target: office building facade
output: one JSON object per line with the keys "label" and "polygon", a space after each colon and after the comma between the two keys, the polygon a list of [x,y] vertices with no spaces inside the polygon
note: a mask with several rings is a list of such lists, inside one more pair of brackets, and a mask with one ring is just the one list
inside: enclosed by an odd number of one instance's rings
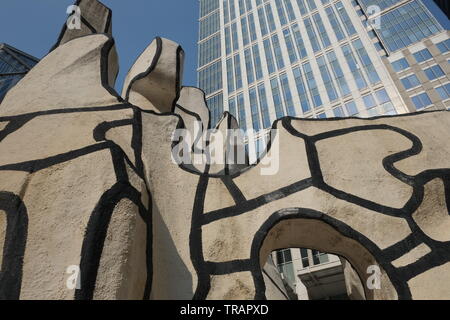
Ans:
{"label": "office building facade", "polygon": [[[200,0],[198,75],[198,86],[205,91],[214,126],[225,111],[229,111],[238,121],[242,129],[255,129],[263,137],[274,121],[285,116],[308,118],[354,117],[368,117],[399,114],[424,110],[450,109],[450,33],[432,12],[427,1],[416,0]],[[288,285],[304,299],[310,274],[309,298],[331,298],[340,296],[345,287],[338,257],[304,249],[287,249],[273,254],[273,258]],[[340,287],[330,286],[328,292],[321,295],[311,294],[318,285],[327,286],[330,279]],[[325,272],[323,265],[329,265],[329,270]]]}
{"label": "office building facade", "polygon": [[7,92],[25,76],[27,72],[37,64],[39,60],[38,59],[8,45],[4,44],[0,44],[0,102],[2,101]]}

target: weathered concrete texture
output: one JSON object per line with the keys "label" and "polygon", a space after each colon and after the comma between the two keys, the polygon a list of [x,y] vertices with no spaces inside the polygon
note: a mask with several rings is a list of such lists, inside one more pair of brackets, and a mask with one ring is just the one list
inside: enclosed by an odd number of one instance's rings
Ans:
{"label": "weathered concrete texture", "polygon": [[[364,288],[352,286],[352,295],[372,299],[450,298],[449,285],[450,242],[447,224],[450,200],[450,112],[438,112],[369,119],[343,119],[313,120],[285,118],[274,124],[275,132],[263,158],[254,165],[191,166],[173,162],[171,150],[183,141],[174,140],[175,129],[185,128],[194,132],[193,119],[200,119],[205,130],[210,122],[203,95],[196,89],[181,89],[182,51],[178,45],[168,40],[158,39],[149,46],[130,70],[122,98],[112,88],[117,70],[117,57],[112,39],[104,34],[93,34],[69,41],[59,46],[46,57],[7,95],[0,106],[0,246],[1,251],[0,299],[245,299],[282,298],[262,271],[270,251],[289,247],[306,247],[339,255],[351,263],[353,279],[358,275]],[[381,269],[381,290],[371,290],[365,285],[369,279],[368,268],[375,265]],[[80,266],[81,287],[71,291],[67,286],[69,266]],[[215,133],[238,127],[234,118],[226,112]],[[85,4],[96,5],[96,1],[86,0]],[[210,151],[192,149],[192,153]]]}
{"label": "weathered concrete texture", "polygon": [[68,21],[70,25],[75,24],[75,21],[69,18],[73,17],[80,18],[80,29],[76,28],[69,29],[66,22],[63,26],[57,42],[52,49],[53,51],[57,47],[77,38],[98,33],[103,33],[112,36],[112,11],[97,0],[78,0],[74,4],[79,7],[81,15],[78,17],[78,13],[75,11],[70,14]]}
{"label": "weathered concrete texture", "polygon": [[343,268],[346,286],[347,293],[348,297],[352,300],[367,300],[364,292],[364,286],[356,270],[352,266],[346,259],[340,258],[341,263]]}
{"label": "weathered concrete texture", "polygon": [[191,113],[197,115],[203,125],[204,130],[208,129],[210,125],[210,114],[209,110],[207,106],[205,94],[202,90],[194,87],[183,87],[180,92],[180,96],[176,104]]}
{"label": "weathered concrete texture", "polygon": [[182,76],[182,68],[184,57],[184,52],[178,44],[172,41],[157,37],[150,45],[140,56],[130,70],[126,77],[122,94],[129,102],[139,106],[145,110],[150,110],[161,113],[173,112],[174,104],[178,99],[180,88],[180,80]]}

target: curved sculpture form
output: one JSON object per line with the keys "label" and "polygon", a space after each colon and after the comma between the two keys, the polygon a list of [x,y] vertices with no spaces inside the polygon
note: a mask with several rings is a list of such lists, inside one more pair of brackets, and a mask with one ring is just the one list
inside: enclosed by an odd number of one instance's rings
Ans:
{"label": "curved sculpture form", "polygon": [[[0,106],[0,263],[0,299],[252,299],[277,298],[261,270],[271,250],[289,247],[307,247],[339,255],[349,261],[364,284],[368,277],[367,266],[378,265],[381,271],[381,290],[364,289],[366,299],[450,299],[450,289],[446,282],[450,273],[450,179],[449,112],[429,112],[390,117],[316,120],[284,118],[273,123],[274,134],[263,158],[254,165],[232,168],[189,167],[173,162],[172,151],[182,140],[173,140],[176,129],[185,128],[194,133],[193,119],[200,120],[202,131],[210,126],[203,94],[196,89],[180,88],[182,52],[177,44],[157,38],[132,67],[121,98],[113,88],[118,65],[113,41],[107,34],[90,34],[62,43],[46,56],[5,98]],[[79,287],[69,288],[67,271],[70,266],[79,266]],[[234,128],[232,116],[226,113],[218,128]],[[276,170],[267,176],[267,158],[277,165]],[[209,152],[193,144],[192,152]],[[97,1],[85,0],[86,4],[97,5]]]}

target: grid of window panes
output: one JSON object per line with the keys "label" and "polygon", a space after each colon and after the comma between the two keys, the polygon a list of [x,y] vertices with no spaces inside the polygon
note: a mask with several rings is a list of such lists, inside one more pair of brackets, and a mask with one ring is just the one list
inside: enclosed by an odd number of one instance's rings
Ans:
{"label": "grid of window panes", "polygon": [[[365,10],[374,2],[369,1],[317,0],[199,0],[209,2],[203,5],[203,15],[200,20],[199,63],[199,85],[208,96],[221,94],[226,105],[222,108],[233,114],[243,128],[252,128],[258,131],[269,128],[274,120],[282,116],[323,117],[355,116],[362,117],[383,114],[384,110],[390,114],[397,113],[386,90],[384,90],[390,104],[378,103],[376,93],[385,83],[376,67],[374,50],[369,50],[367,39],[357,34],[357,30],[367,33],[358,4]],[[401,1],[385,1],[377,2],[386,11],[382,14],[385,24],[381,30],[371,32],[373,38],[381,35],[385,43],[405,46],[437,32],[441,28],[420,0],[410,0],[392,10],[391,6]],[[363,91],[374,96],[375,108],[369,108],[364,104],[358,91]],[[399,70],[410,66],[405,59],[392,65]],[[416,80],[412,78],[405,82],[406,86],[413,87]],[[447,50],[448,43],[444,42],[437,47],[441,50]],[[408,26],[401,36],[397,29]],[[222,116],[215,113],[213,124]],[[222,78],[215,83],[210,81],[216,77]]]}
{"label": "grid of window panes", "polygon": [[[207,103],[212,115],[212,124],[215,125],[222,115],[223,111],[223,95],[220,91],[222,88],[222,68],[220,59],[221,57],[221,43],[220,20],[220,0],[200,0],[200,7],[199,33],[198,54],[198,67],[200,68],[198,72],[198,86],[202,89],[208,97]],[[208,96],[213,93],[213,97]]]}
{"label": "grid of window panes", "polygon": [[[328,53],[320,59],[321,73],[314,74],[308,61],[308,50],[305,44],[305,37],[313,46],[313,53],[319,53],[331,46],[331,31],[325,28],[324,19],[333,26],[333,32],[339,41],[356,34],[356,30],[342,1],[328,1],[300,0],[296,1],[288,0],[265,1],[259,0],[223,0],[223,33],[225,48],[226,83],[223,84],[226,88],[230,111],[243,126],[243,115],[255,130],[267,129],[275,119],[270,117],[269,105],[275,107],[275,118],[287,115],[297,116],[303,112],[314,110],[309,107],[310,99],[314,108],[323,106],[323,99],[320,94],[320,86],[326,86],[328,98],[332,101],[349,94],[349,87],[341,66],[334,52]],[[206,16],[201,18],[199,52],[199,86],[204,89],[207,95],[222,89],[222,84],[216,86],[208,85],[215,70],[214,61],[220,57],[220,34],[216,28],[217,20],[214,14],[219,11],[219,2],[211,2],[204,11]],[[294,102],[298,96],[298,89],[302,89],[299,77],[295,81],[283,72],[287,66],[296,64],[300,61],[305,61],[301,66],[305,73],[305,92],[300,96],[302,100],[302,108],[296,108]],[[244,88],[250,88],[243,93],[248,97],[239,100],[251,104],[240,108],[248,110],[239,112],[234,106],[239,95]],[[317,11],[319,5],[326,5],[325,17]],[[265,75],[272,75],[270,82],[261,87]],[[287,48],[288,56],[287,61],[282,54],[284,48]],[[372,70],[368,75],[371,80],[374,76]],[[365,60],[356,62],[366,66]],[[282,30],[277,29],[277,23],[281,24]],[[364,52],[360,59],[365,59]],[[248,118],[247,113],[253,115]],[[261,116],[255,116],[259,112]]]}
{"label": "grid of window panes", "polygon": [[6,94],[17,82],[21,80],[24,76],[37,62],[37,60],[28,57],[24,55],[12,48],[0,44],[0,103]]}
{"label": "grid of window panes", "polygon": [[[421,0],[413,0],[382,14],[380,20],[380,28],[379,33],[384,42],[389,50],[392,52],[399,50],[441,31],[442,27],[423,4]],[[401,2],[399,1],[391,1],[394,2]]]}
{"label": "grid of window panes", "polygon": [[223,96],[222,94],[218,94],[211,97],[207,99],[207,104],[210,110],[211,120],[211,127],[215,127],[222,116],[224,111],[223,106]]}

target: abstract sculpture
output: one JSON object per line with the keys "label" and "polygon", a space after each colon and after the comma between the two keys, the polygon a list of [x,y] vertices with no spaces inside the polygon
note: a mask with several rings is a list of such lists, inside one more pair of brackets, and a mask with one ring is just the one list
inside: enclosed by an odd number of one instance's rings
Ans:
{"label": "abstract sculpture", "polygon": [[[175,164],[172,158],[172,150],[179,142],[172,140],[175,129],[185,128],[195,136],[194,120],[202,122],[201,133],[210,126],[209,115],[202,92],[197,88],[180,87],[183,51],[176,43],[158,38],[143,52],[129,72],[121,97],[113,88],[118,69],[117,56],[111,33],[111,11],[95,0],[77,1],[83,12],[83,28],[78,32],[64,28],[55,48],[9,92],[0,107],[0,299],[255,299],[274,298],[261,270],[270,252],[279,248],[306,247],[340,255],[350,262],[364,285],[368,277],[367,268],[374,264],[381,268],[381,290],[364,289],[365,299],[450,298],[450,145],[450,112],[431,112],[392,117],[315,120],[283,118],[272,125],[277,131],[264,156],[276,159],[280,167],[275,175],[261,176],[262,160],[254,165],[220,166]],[[72,291],[67,288],[67,268],[73,265],[80,267],[80,286]],[[227,112],[218,126],[218,131],[237,127],[236,120]]]}

